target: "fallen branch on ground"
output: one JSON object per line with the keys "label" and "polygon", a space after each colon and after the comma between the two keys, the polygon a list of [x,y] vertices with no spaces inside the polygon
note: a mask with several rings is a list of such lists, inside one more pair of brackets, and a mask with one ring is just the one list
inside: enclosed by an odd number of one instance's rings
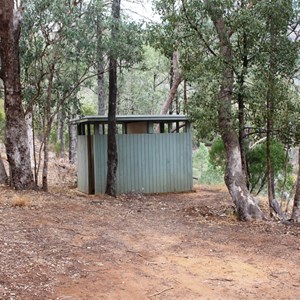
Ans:
{"label": "fallen branch on ground", "polygon": [[163,290],[152,295],[148,296],[148,298],[150,298],[160,295],[165,292],[171,290],[175,288],[173,287],[169,287],[171,288],[167,288]]}

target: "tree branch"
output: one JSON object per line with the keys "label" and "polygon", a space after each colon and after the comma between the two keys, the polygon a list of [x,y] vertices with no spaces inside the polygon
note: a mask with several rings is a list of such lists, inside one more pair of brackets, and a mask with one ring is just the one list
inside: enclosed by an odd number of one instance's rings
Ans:
{"label": "tree branch", "polygon": [[192,29],[194,29],[204,44],[208,50],[213,56],[217,56],[217,55],[209,45],[207,41],[205,39],[203,35],[199,30],[195,24],[193,24],[188,15],[185,5],[184,0],[182,0],[182,6],[185,17]]}

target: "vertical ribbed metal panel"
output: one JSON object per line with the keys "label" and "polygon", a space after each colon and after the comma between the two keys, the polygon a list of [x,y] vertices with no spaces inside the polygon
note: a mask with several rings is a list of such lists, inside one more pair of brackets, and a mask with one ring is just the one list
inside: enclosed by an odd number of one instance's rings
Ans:
{"label": "vertical ribbed metal panel", "polygon": [[105,193],[106,184],[107,168],[107,136],[105,135],[95,135],[94,138],[94,163],[95,185],[95,194],[100,194]]}
{"label": "vertical ribbed metal panel", "polygon": [[82,135],[78,136],[77,150],[78,164],[77,170],[78,178],[78,186],[79,190],[85,193],[89,193],[89,182],[88,161],[88,155],[87,136],[80,136]]}
{"label": "vertical ribbed metal panel", "polygon": [[[117,135],[118,158],[117,181],[117,193],[137,192],[150,193],[188,191],[192,189],[192,162],[191,133],[156,134],[135,134]],[[103,135],[94,135],[95,179],[95,194],[105,193],[107,165],[107,136]],[[79,165],[85,161],[79,160]]]}

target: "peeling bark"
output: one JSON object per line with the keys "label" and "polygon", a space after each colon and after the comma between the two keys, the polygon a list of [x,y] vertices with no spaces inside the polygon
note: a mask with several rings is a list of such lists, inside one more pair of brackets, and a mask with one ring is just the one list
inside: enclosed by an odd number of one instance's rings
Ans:
{"label": "peeling bark", "polygon": [[20,69],[19,54],[19,39],[21,27],[21,22],[22,18],[20,12],[14,9],[14,1],[8,1],[0,0],[0,36],[1,40],[0,45],[0,51],[2,68],[1,72],[4,85],[5,102],[6,124],[6,139],[5,143],[10,170],[11,179],[10,181],[12,186],[17,189],[23,189],[34,187],[33,177],[30,160],[30,151],[28,145],[28,139],[24,111],[22,106],[21,95]]}
{"label": "peeling bark", "polygon": [[225,181],[226,185],[235,205],[237,214],[239,219],[243,221],[248,221],[254,219],[262,219],[263,215],[259,207],[257,202],[253,196],[252,196],[247,188],[245,175],[242,166],[239,144],[237,136],[233,129],[228,130],[223,130],[221,132],[225,147],[227,160],[225,175]]}
{"label": "peeling bark", "polygon": [[179,53],[178,51],[174,51],[173,56],[173,76],[171,88],[169,92],[168,96],[163,105],[160,112],[161,115],[167,114],[170,107],[172,103],[176,96],[178,88],[182,80],[179,64]]}
{"label": "peeling bark", "polygon": [[226,25],[222,14],[222,10],[217,8],[207,1],[208,12],[213,22],[218,35],[220,51],[220,58],[223,62],[223,74],[220,88],[218,96],[218,106],[219,126],[226,153],[226,158],[225,183],[236,207],[237,215],[240,220],[247,221],[254,219],[262,219],[263,215],[256,200],[251,195],[247,188],[246,179],[242,166],[241,154],[238,137],[232,125],[231,107],[233,87],[234,80],[232,55],[230,39],[230,33]]}

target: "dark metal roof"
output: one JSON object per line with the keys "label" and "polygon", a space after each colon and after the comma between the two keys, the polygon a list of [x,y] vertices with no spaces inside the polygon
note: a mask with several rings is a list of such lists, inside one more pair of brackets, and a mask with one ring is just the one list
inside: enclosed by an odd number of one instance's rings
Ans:
{"label": "dark metal roof", "polygon": [[[184,115],[117,115],[116,118],[117,123],[139,122],[149,121],[158,122],[169,122],[184,121],[188,121],[188,117]],[[75,124],[86,123],[94,124],[97,123],[107,123],[108,121],[108,116],[83,116],[83,117],[71,120],[71,123]]]}

